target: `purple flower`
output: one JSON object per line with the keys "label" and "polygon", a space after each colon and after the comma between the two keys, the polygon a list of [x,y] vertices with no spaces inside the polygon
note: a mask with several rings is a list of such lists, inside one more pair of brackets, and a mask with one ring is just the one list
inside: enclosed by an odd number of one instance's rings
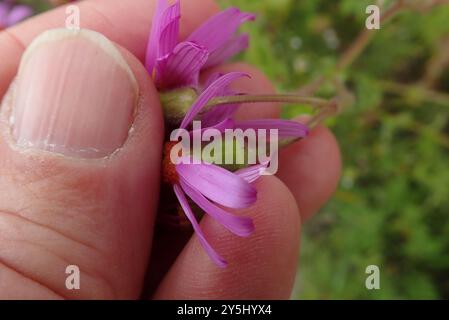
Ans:
{"label": "purple flower", "polygon": [[[207,253],[217,265],[223,267],[227,265],[226,261],[212,248],[202,231],[189,204],[186,195],[203,210],[229,230],[235,234],[242,237],[249,236],[254,230],[254,225],[250,218],[233,215],[221,207],[234,208],[246,208],[252,205],[257,199],[257,191],[250,183],[258,178],[265,165],[258,165],[233,173],[216,165],[203,162],[199,164],[172,164],[169,158],[170,154],[170,143],[165,153],[164,166],[164,178],[170,177],[169,179],[176,195],[187,217],[190,221],[196,233],[201,244]],[[243,75],[239,73],[232,73],[219,78],[206,88],[185,116],[180,128],[185,129],[213,97],[233,80]]]}
{"label": "purple flower", "polygon": [[[187,217],[190,221],[196,233],[201,244],[207,253],[218,266],[224,267],[227,263],[210,245],[202,231],[189,204],[188,197],[203,210],[230,231],[239,236],[245,237],[250,235],[254,230],[254,225],[250,218],[233,215],[221,207],[240,209],[249,207],[257,201],[257,190],[250,184],[258,179],[269,163],[263,163],[242,169],[235,172],[231,172],[219,166],[204,162],[199,164],[187,163],[173,164],[170,159],[170,153],[173,142],[167,144],[163,164],[163,171],[164,180],[170,183]],[[246,129],[250,128],[257,129],[278,129],[280,137],[304,137],[307,133],[307,128],[297,122],[285,120],[265,120],[235,121],[229,118],[212,126],[222,132],[226,129],[239,128]],[[187,129],[191,123],[201,112],[213,98],[224,92],[229,84],[234,80],[246,74],[234,72],[216,78],[209,84],[191,107],[185,116],[180,126],[181,129]]]}
{"label": "purple flower", "polygon": [[14,5],[9,1],[0,2],[0,30],[5,29],[19,22],[32,15],[33,11],[29,6],[23,5]]}
{"label": "purple flower", "polygon": [[235,35],[238,27],[243,23],[256,17],[252,14],[242,12],[237,8],[230,8],[215,15],[208,20],[188,37],[185,41],[179,42],[180,0],[170,7],[166,0],[158,0],[156,12],[154,17],[146,55],[146,68],[155,81],[156,85],[159,89],[168,89],[185,86],[196,87],[201,69],[220,64],[246,48],[249,40],[248,35]]}
{"label": "purple flower", "polygon": [[[200,119],[205,127],[213,128],[223,133],[227,129],[277,129],[280,138],[294,137],[304,137],[308,132],[307,127],[294,121],[284,120],[264,120],[238,121],[234,120],[235,113],[239,105],[235,103],[222,103],[218,106],[209,106],[210,101],[217,97],[231,97],[237,95],[227,87],[237,78],[248,75],[242,73],[214,74],[206,82],[204,89],[199,86],[198,81],[201,70],[221,63],[248,47],[248,35],[235,35],[238,28],[244,22],[256,18],[253,14],[245,13],[236,8],[230,8],[212,17],[188,37],[185,41],[179,42],[180,0],[170,7],[166,0],[158,0],[148,44],[146,58],[146,67],[161,92],[161,101],[164,107],[166,120],[169,125],[182,129],[190,129],[193,120]],[[255,230],[251,218],[231,214],[226,208],[237,209],[248,208],[257,201],[257,190],[250,184],[258,179],[270,162],[265,162],[232,172],[220,166],[202,161],[198,163],[190,161],[173,164],[170,155],[175,142],[166,142],[163,163],[163,182],[170,184],[187,218],[191,223],[202,246],[213,261],[222,268],[228,264],[210,245],[200,227],[191,206],[192,202],[234,234],[244,237],[249,236]]]}

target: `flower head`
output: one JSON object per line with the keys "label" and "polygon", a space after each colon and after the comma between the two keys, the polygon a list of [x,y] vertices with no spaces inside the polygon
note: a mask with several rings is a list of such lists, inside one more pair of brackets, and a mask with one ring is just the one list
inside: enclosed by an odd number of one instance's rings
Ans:
{"label": "flower head", "polygon": [[242,12],[237,8],[230,8],[217,14],[209,19],[195,31],[184,41],[179,42],[180,1],[177,0],[175,4],[169,6],[166,0],[158,0],[155,16],[153,18],[152,27],[146,54],[146,67],[148,71],[154,78],[156,85],[159,89],[169,89],[186,86],[197,87],[199,74],[202,69],[221,63],[248,47],[248,35],[235,35],[238,28],[244,22],[256,18],[253,14]]}
{"label": "flower head", "polygon": [[[234,118],[240,103],[252,102],[253,98],[264,98],[237,93],[230,89],[229,85],[238,78],[249,75],[236,72],[225,74],[212,74],[203,87],[198,84],[199,75],[202,69],[222,63],[248,46],[248,35],[235,35],[239,25],[256,17],[252,14],[242,12],[237,8],[227,9],[210,18],[184,41],[179,42],[180,0],[169,6],[166,0],[158,0],[146,54],[146,67],[160,92],[160,97],[168,129],[176,128],[190,131],[190,135],[197,133],[191,126],[194,120],[201,120],[202,125],[209,129],[213,129],[221,135],[228,129],[276,130],[280,138],[301,138],[307,135],[309,129],[298,122],[280,119],[239,121]],[[164,149],[163,170],[163,181],[172,189],[203,247],[212,260],[219,266],[224,267],[227,263],[213,248],[200,228],[194,210],[198,207],[234,234],[244,237],[249,236],[255,230],[251,218],[234,215],[228,210],[247,208],[253,205],[257,199],[257,192],[252,184],[267,170],[270,160],[259,160],[258,164],[228,167],[203,158],[198,162],[193,161],[190,155],[182,157],[187,161],[173,162],[171,155],[177,143],[167,142]],[[286,97],[270,96],[277,101]],[[213,99],[222,99],[216,104]],[[231,152],[236,152],[234,144]],[[199,134],[204,134],[202,129]]]}
{"label": "flower head", "polygon": [[15,5],[9,1],[0,2],[0,30],[5,29],[12,26],[17,23],[32,15],[33,11],[29,6],[23,5]]}
{"label": "flower head", "polygon": [[[259,172],[263,166],[258,166],[251,169],[252,174],[248,174],[248,170],[241,173],[237,172],[234,173],[216,165],[204,162],[199,164],[187,163],[172,164],[169,158],[172,144],[168,143],[163,162],[164,176],[165,181],[170,183],[188,219],[192,225],[202,246],[214,262],[219,266],[224,267],[227,263],[212,247],[207,240],[199,225],[188,201],[186,195],[203,210],[229,230],[239,236],[248,236],[255,230],[251,218],[233,215],[221,207],[234,208],[246,208],[252,205],[257,199],[257,191],[250,183],[257,178],[254,172]],[[238,72],[221,77],[213,82],[200,96],[187,113],[179,127],[185,130],[207,102],[211,99],[224,87],[228,85],[231,81],[241,76]]]}
{"label": "flower head", "polygon": [[[269,164],[265,162],[232,172],[218,165],[202,161],[199,165],[189,161],[173,164],[170,158],[170,153],[173,142],[168,142],[166,148],[163,163],[163,176],[165,182],[171,184],[176,195],[187,217],[194,229],[202,246],[214,262],[219,266],[226,266],[226,262],[212,247],[207,240],[198,223],[189,202],[188,197],[199,207],[233,233],[241,237],[249,236],[254,230],[253,222],[250,218],[238,216],[230,213],[225,208],[232,208],[236,209],[247,208],[254,204],[257,199],[257,190],[250,184],[257,180]],[[222,132],[226,129],[240,128],[245,129],[249,128],[260,129],[278,129],[280,137],[304,137],[307,133],[307,128],[297,122],[285,120],[258,120],[238,122],[228,118],[211,127]],[[233,80],[246,75],[242,73],[234,72],[218,77],[208,85],[188,111],[180,125],[180,129],[188,129],[192,122],[208,104],[211,100],[222,93]]]}

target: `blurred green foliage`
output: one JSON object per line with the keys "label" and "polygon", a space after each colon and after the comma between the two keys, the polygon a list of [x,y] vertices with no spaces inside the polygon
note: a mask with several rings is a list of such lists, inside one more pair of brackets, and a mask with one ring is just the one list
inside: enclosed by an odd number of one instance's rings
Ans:
{"label": "blurred green foliage", "polygon": [[[370,299],[449,298],[449,97],[449,73],[446,66],[433,89],[447,94],[436,103],[433,92],[423,92],[418,85],[426,72],[430,60],[441,54],[441,44],[449,41],[449,4],[425,12],[406,10],[382,25],[367,48],[352,66],[337,76],[346,80],[347,86],[355,96],[357,102],[328,123],[340,142],[344,164],[341,182],[333,199],[312,219],[303,228],[301,263],[293,298],[310,299],[340,299],[361,298]],[[331,74],[339,57],[365,26],[365,8],[376,1],[356,0],[329,1],[325,0],[221,0],[223,7],[235,5],[258,14],[256,23],[243,27],[251,36],[251,46],[242,59],[261,68],[273,81],[281,91],[291,91],[299,88],[319,76]],[[370,290],[365,289],[365,268],[372,264],[379,265],[381,272],[381,290]],[[331,97],[335,93],[332,85],[324,85],[318,94]],[[286,107],[285,116],[290,117],[302,112],[303,107]]]}
{"label": "blurred green foliage", "polygon": [[[449,4],[426,12],[408,10],[383,24],[366,50],[352,65],[338,76],[344,80],[356,99],[355,104],[327,123],[337,136],[341,146],[344,165],[340,186],[333,199],[312,219],[303,228],[300,270],[293,295],[293,299],[342,299],[361,298],[370,299],[449,298],[449,170],[448,166],[449,130],[449,72],[446,64],[431,91],[422,89],[422,80],[430,62],[449,49]],[[258,14],[257,21],[244,27],[251,36],[251,46],[241,59],[259,67],[271,78],[280,91],[293,91],[321,76],[333,74],[339,57],[365,26],[365,7],[376,2],[367,0],[257,0],[219,0],[224,7],[235,5]],[[372,264],[379,265],[381,272],[381,289],[369,291],[365,287],[365,268]],[[285,117],[292,117],[304,111],[303,106],[285,108]],[[328,97],[335,95],[335,87],[326,84],[317,94]],[[43,1],[24,0],[44,10],[49,6]],[[387,7],[393,1],[386,1]]]}
{"label": "blurred green foliage", "polygon": [[16,2],[23,4],[29,5],[30,6],[38,13],[52,8],[53,6],[51,2],[52,1],[42,0],[19,0]]}

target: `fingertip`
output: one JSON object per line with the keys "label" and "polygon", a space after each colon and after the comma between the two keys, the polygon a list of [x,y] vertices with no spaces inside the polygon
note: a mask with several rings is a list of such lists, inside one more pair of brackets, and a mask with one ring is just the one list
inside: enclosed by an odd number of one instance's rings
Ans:
{"label": "fingertip", "polygon": [[297,201],[300,211],[301,217],[305,220],[311,217],[321,206],[325,204],[334,192],[337,187],[341,173],[341,156],[337,140],[331,131],[327,127],[320,126],[310,132],[309,136],[296,143],[287,147],[280,152],[279,169],[277,176],[288,186]]}
{"label": "fingertip", "polygon": [[[40,52],[38,63],[43,69],[28,69],[28,76],[46,74],[51,70],[53,77],[39,77],[40,81],[30,82],[36,97],[30,105],[24,102],[21,114],[42,129],[60,126],[62,130],[47,135],[44,143],[20,144],[13,132],[19,118],[11,122],[11,114],[18,109],[19,101],[32,90],[17,90],[23,83],[25,76],[19,77],[1,106],[0,127],[1,180],[0,189],[4,195],[0,200],[1,233],[10,235],[9,241],[3,241],[1,260],[10,263],[12,269],[42,284],[41,293],[46,286],[57,294],[65,297],[88,298],[116,297],[121,298],[134,298],[139,296],[151,246],[153,222],[155,215],[159,185],[159,169],[163,131],[162,115],[157,93],[141,63],[128,51],[118,46],[120,53],[109,40],[91,31],[83,31],[83,36],[70,34],[70,41],[61,34],[44,53]],[[90,274],[81,290],[67,291],[60,273],[54,270],[64,270],[67,261],[77,264],[83,273]],[[86,159],[85,149],[97,151],[116,133],[115,119],[123,120],[124,108],[132,117],[127,123],[124,140],[97,156],[93,153]],[[52,53],[63,52],[67,43],[86,55],[81,59],[66,59],[71,64],[61,67],[66,60]],[[132,93],[130,103],[123,104],[127,93],[113,96],[122,98],[108,100],[101,105],[104,95],[118,90],[119,85],[111,80],[119,82]],[[47,144],[49,137],[83,134],[87,132],[96,133],[77,144],[68,138]],[[52,81],[58,81],[58,101],[53,113],[44,108],[50,104]],[[52,116],[52,126],[45,125],[45,116]],[[29,134],[28,139],[39,142],[40,136]],[[69,118],[59,116],[72,110],[76,110]],[[4,248],[16,246],[6,254]],[[24,256],[30,263],[20,263]],[[46,45],[41,42],[38,47],[42,50]],[[26,243],[36,243],[31,249]],[[108,112],[98,114],[104,107]],[[91,63],[82,68],[85,60]],[[15,230],[23,230],[17,237]],[[98,57],[102,59],[107,65],[101,64]],[[100,49],[94,46],[98,43],[102,45]],[[71,94],[76,91],[76,101]],[[27,291],[25,285],[19,290]],[[36,109],[41,117],[36,117]]]}
{"label": "fingertip", "polygon": [[213,264],[203,250],[195,236],[192,237],[163,281],[156,292],[155,297],[159,299],[287,299],[290,294],[296,272],[299,249],[300,219],[295,200],[287,188],[278,178],[270,176],[261,178],[256,184],[258,191],[258,200],[255,205],[248,209],[239,211],[239,215],[249,216],[254,220],[255,232],[249,238],[241,238],[231,234],[209,216],[202,219],[201,227],[212,245],[229,263],[226,268],[219,268]]}

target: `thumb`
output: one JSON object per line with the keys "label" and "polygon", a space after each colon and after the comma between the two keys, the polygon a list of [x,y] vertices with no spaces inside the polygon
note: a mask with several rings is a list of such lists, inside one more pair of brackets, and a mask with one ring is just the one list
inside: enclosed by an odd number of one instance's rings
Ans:
{"label": "thumb", "polygon": [[[99,33],[87,30],[73,31],[59,29],[45,32],[31,44],[23,55],[17,78],[4,98],[1,110],[0,135],[0,298],[136,298],[140,293],[151,243],[153,223],[158,197],[160,153],[163,131],[163,123],[156,92],[141,64],[129,53],[113,44]],[[80,272],[79,290],[69,290],[66,285],[67,266],[76,265]]]}

